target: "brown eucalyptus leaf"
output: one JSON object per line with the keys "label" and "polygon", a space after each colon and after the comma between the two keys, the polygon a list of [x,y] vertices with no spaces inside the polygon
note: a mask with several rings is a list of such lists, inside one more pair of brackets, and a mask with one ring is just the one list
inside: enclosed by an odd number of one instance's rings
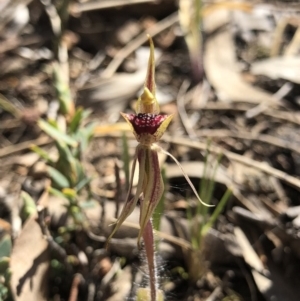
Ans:
{"label": "brown eucalyptus leaf", "polygon": [[29,218],[26,222],[20,234],[16,239],[14,245],[11,256],[10,267],[12,273],[11,280],[11,289],[15,301],[24,301],[33,300],[46,301],[48,293],[48,270],[50,261],[49,258],[48,244],[43,237],[40,227],[34,218]]}
{"label": "brown eucalyptus leaf", "polygon": [[274,57],[276,58],[271,58],[259,61],[252,64],[251,69],[251,73],[255,75],[263,75],[268,77],[274,80],[279,79],[284,79],[290,81],[294,83],[300,84],[300,57]]}
{"label": "brown eucalyptus leaf", "polygon": [[210,32],[216,31],[207,41],[204,54],[204,66],[207,77],[210,83],[215,89],[219,99],[225,102],[244,102],[258,104],[262,102],[270,103],[274,103],[275,101],[271,94],[249,84],[244,80],[240,72],[236,56],[236,51],[232,33],[228,28],[230,20],[230,16],[229,11],[227,14],[215,12],[205,18],[205,28],[209,29]]}

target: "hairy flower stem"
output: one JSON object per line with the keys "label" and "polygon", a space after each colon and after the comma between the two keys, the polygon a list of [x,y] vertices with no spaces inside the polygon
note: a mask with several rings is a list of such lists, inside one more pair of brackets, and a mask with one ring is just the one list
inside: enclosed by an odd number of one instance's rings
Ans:
{"label": "hairy flower stem", "polygon": [[150,219],[147,224],[143,233],[143,235],[145,250],[148,264],[150,283],[150,293],[151,301],[156,301],[157,299],[157,283],[156,266],[154,249],[155,249],[153,230],[152,222]]}

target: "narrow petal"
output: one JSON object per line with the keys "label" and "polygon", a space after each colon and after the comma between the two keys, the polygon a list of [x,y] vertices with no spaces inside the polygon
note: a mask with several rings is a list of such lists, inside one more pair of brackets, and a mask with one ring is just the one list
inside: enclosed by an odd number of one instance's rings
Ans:
{"label": "narrow petal", "polygon": [[144,232],[146,226],[153,214],[154,210],[158,203],[163,193],[164,189],[164,185],[161,174],[160,169],[157,151],[151,148],[147,149],[146,166],[147,181],[145,182],[144,193],[144,197],[141,203],[140,224],[140,229],[138,237],[138,246],[140,246],[140,240]]}
{"label": "narrow petal", "polygon": [[148,62],[148,66],[146,78],[144,86],[151,92],[154,97],[155,97],[156,90],[155,79],[155,63],[154,46],[152,38],[148,34],[148,38],[150,45],[150,54]]}
{"label": "narrow petal", "polygon": [[132,132],[135,133],[135,130],[131,121],[131,115],[134,115],[132,114],[128,114],[121,112],[120,113],[121,115],[129,125]]}
{"label": "narrow petal", "polygon": [[136,106],[136,113],[147,113],[158,114],[160,111],[158,102],[156,98],[155,71],[154,45],[151,37],[148,34],[148,37],[150,45],[150,55],[149,57],[147,73],[144,85],[144,90],[142,94],[138,100]]}
{"label": "narrow petal", "polygon": [[168,116],[160,125],[154,135],[155,137],[155,142],[158,142],[162,136],[165,132],[169,124],[173,118],[174,115],[172,114],[173,115],[168,115]]}
{"label": "narrow petal", "polygon": [[[145,173],[144,174],[145,164],[145,159],[146,157],[144,152],[139,151],[139,148],[137,148],[135,156],[133,163],[130,182],[130,185],[125,204],[119,217],[112,232],[109,236],[106,243],[106,248],[107,248],[110,241],[113,236],[116,232],[121,226],[128,216],[132,213],[143,190],[144,177]],[[135,169],[137,159],[139,162],[139,176],[136,194],[135,195],[132,199],[129,199],[132,186]]]}
{"label": "narrow petal", "polygon": [[167,151],[166,151],[157,145],[154,145],[155,149],[171,157],[175,162],[178,166],[182,172],[183,175],[190,186],[196,197],[201,204],[207,207],[215,207],[215,205],[208,204],[201,200],[200,196],[199,196],[197,191],[190,179],[186,172],[184,170],[182,166],[178,160],[170,153]]}

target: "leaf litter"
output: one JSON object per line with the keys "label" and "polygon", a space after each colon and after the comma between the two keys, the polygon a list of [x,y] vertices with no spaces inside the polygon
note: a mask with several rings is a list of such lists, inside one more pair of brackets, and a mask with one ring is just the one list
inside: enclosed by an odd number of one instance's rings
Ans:
{"label": "leaf litter", "polygon": [[[232,191],[232,196],[213,227],[206,235],[200,252],[193,252],[191,231],[199,222],[197,216],[190,220],[187,214],[197,212],[197,202],[179,170],[165,155],[160,158],[165,164],[167,182],[164,200],[165,204],[157,236],[159,241],[158,256],[162,257],[162,267],[159,271],[161,286],[168,300],[299,300],[299,263],[300,257],[299,228],[300,150],[299,127],[299,81],[298,70],[300,5],[291,1],[244,1],[242,5],[234,1],[203,2],[201,22],[203,50],[199,55],[205,77],[200,81],[195,76],[192,57],[184,39],[188,26],[182,27],[178,15],[179,8],[173,0],[137,1],[115,8],[108,1],[71,2],[70,15],[64,36],[68,54],[69,82],[73,99],[79,105],[93,109],[89,119],[98,121],[93,142],[82,156],[83,167],[91,177],[92,197],[83,194],[79,201],[90,224],[88,228],[73,228],[64,197],[51,195],[41,203],[41,196],[47,188],[46,173],[31,151],[32,144],[42,147],[52,159],[57,157],[52,144],[58,132],[51,128],[51,137],[44,135],[36,122],[40,117],[59,116],[55,91],[50,71],[55,54],[55,18],[49,12],[51,2],[25,1],[4,2],[0,24],[1,52],[0,93],[0,271],[0,297],[9,300],[118,300],[133,299],[135,288],[143,285],[144,271],[138,268],[139,260],[136,246],[138,215],[138,207],[112,239],[110,253],[106,253],[104,246],[111,229],[109,225],[116,220],[116,199],[125,200],[124,191],[117,191],[115,161],[122,167],[122,131],[126,133],[131,159],[135,144],[127,126],[118,119],[120,111],[131,112],[143,83],[145,65],[140,63],[148,33],[153,36],[159,55],[157,66],[157,89],[167,94],[167,101],[160,106],[165,114],[175,114],[174,121],[161,144],[180,161],[197,190],[205,177],[205,153],[209,149],[211,162],[215,162],[218,155],[223,155],[215,175],[215,186],[211,201],[215,206],[229,187]],[[44,225],[34,214],[26,220],[23,200],[20,191],[26,191],[40,210],[45,210]],[[195,263],[199,261],[204,272],[195,283],[191,281],[193,270],[188,256],[195,256]],[[123,168],[118,171],[121,184],[126,183]],[[191,84],[180,90],[185,81]],[[65,138],[71,145],[75,139]]]}

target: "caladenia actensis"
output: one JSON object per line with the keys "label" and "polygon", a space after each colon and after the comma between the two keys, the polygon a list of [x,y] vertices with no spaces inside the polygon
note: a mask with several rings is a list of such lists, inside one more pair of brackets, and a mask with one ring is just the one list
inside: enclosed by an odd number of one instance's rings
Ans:
{"label": "caladenia actensis", "polygon": [[[154,210],[159,202],[164,190],[164,185],[159,164],[158,156],[158,152],[162,152],[170,156],[177,163],[198,199],[203,205],[210,206],[204,203],[199,197],[196,190],[188,177],[175,157],[155,144],[162,137],[174,115],[166,115],[160,114],[159,105],[155,95],[155,70],[154,47],[152,40],[148,35],[150,44],[150,55],[148,65],[148,69],[144,86],[144,90],[142,94],[139,98],[136,105],[136,114],[130,114],[120,113],[129,125],[136,139],[139,143],[136,149],[131,172],[130,185],[126,200],[124,206],[120,215],[116,222],[115,227],[107,240],[107,245],[115,233],[126,219],[133,211],[140,199],[140,228],[137,241],[139,249],[141,246],[141,238],[143,238],[149,270],[150,286],[150,300],[154,301],[158,300],[157,293],[157,287],[155,271],[154,247],[153,230],[151,220]],[[139,171],[137,189],[134,198],[130,197],[137,160],[139,164]]]}

